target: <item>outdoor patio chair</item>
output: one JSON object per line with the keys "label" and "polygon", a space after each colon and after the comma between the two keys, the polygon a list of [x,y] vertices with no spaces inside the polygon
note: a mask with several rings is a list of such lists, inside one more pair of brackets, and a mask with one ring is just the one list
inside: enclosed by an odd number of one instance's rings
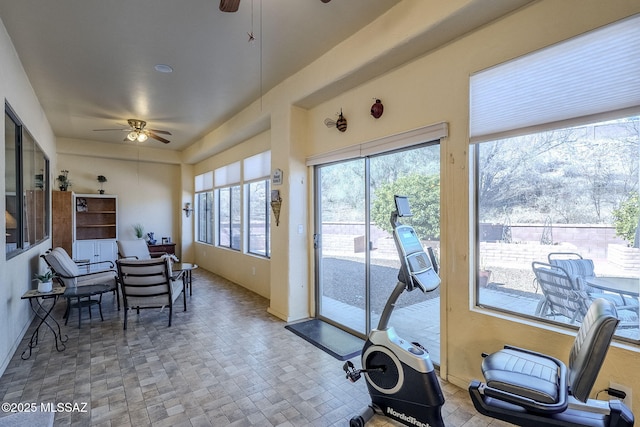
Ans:
{"label": "outdoor patio chair", "polygon": [[[533,262],[532,266],[536,280],[542,290],[544,297],[539,303],[535,312],[536,316],[545,317],[561,315],[568,318],[571,323],[579,323],[583,321],[589,307],[599,294],[590,294],[579,286],[576,280],[572,280],[570,274],[561,266],[537,262]],[[637,311],[624,306],[616,307],[620,321],[619,328],[640,328],[640,321]]]}
{"label": "outdoor patio chair", "polygon": [[[120,308],[119,292],[117,284],[117,274],[113,262],[107,261],[79,264],[73,261],[66,251],[66,250],[60,247],[56,247],[40,256],[56,275],[56,279],[61,285],[69,288],[97,284],[102,284],[111,286],[117,302],[118,311]],[[88,269],[92,266],[99,266],[104,268],[97,271],[82,273],[81,269]]]}
{"label": "outdoor patio chair", "polygon": [[168,326],[171,326],[174,305],[181,292],[183,296],[184,309],[186,312],[186,298],[183,281],[172,278],[171,261],[167,258],[145,260],[129,259],[121,259],[117,261],[118,278],[122,290],[124,309],[124,329],[127,330],[128,310],[135,309],[139,315],[141,309],[158,308],[163,309],[168,306],[169,316]]}
{"label": "outdoor patio chair", "polygon": [[[115,286],[117,274],[113,262],[107,261],[92,263],[85,263],[79,264],[73,261],[66,251],[66,250],[60,247],[56,247],[48,251],[41,256],[45,262],[57,276],[56,278],[62,286],[73,287],[94,284],[112,284]],[[81,269],[89,268],[97,265],[103,266],[99,271],[82,273]]]}
{"label": "outdoor patio chair", "polygon": [[570,323],[581,322],[587,312],[590,301],[589,295],[584,291],[580,290],[573,280],[571,280],[567,272],[561,267],[536,261],[532,263],[532,268],[537,282],[541,289],[544,296],[538,305],[535,315],[540,317],[561,315],[570,319]]}
{"label": "outdoor patio chair", "polygon": [[594,270],[594,264],[592,259],[584,259],[579,253],[561,252],[548,253],[548,258],[549,264],[558,266],[563,268],[578,288],[587,292],[592,299],[597,298],[604,298],[610,301],[616,305],[617,310],[632,310],[638,313],[639,304],[637,299],[626,297],[621,293],[616,293],[605,291],[589,286],[588,279],[596,277]]}
{"label": "outdoor patio chair", "polygon": [[118,254],[120,258],[130,258],[134,259],[147,260],[152,258],[149,251],[148,246],[145,240],[141,239],[134,240],[118,240],[117,243],[118,250]]}

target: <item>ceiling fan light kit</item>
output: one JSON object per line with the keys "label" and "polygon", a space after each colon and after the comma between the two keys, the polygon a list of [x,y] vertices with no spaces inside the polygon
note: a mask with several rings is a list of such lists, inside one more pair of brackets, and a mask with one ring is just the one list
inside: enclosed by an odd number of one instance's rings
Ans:
{"label": "ceiling fan light kit", "polygon": [[145,142],[150,137],[166,144],[171,142],[157,134],[171,135],[171,133],[167,131],[154,129],[145,129],[146,123],[145,121],[136,119],[129,119],[127,122],[131,128],[113,129],[96,129],[93,131],[124,131],[128,132],[124,141],[132,141]]}

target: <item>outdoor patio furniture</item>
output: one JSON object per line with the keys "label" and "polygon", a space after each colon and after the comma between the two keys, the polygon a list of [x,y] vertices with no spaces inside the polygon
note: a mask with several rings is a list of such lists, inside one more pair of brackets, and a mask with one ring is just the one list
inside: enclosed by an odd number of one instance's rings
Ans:
{"label": "outdoor patio furniture", "polygon": [[596,277],[594,270],[594,264],[592,259],[584,259],[579,253],[570,253],[554,252],[548,254],[549,264],[555,265],[563,268],[578,288],[587,292],[591,298],[604,298],[610,301],[616,305],[617,310],[634,310],[637,314],[639,305],[637,298],[633,298],[620,292],[616,292],[606,291],[597,287],[591,286],[589,282]]}
{"label": "outdoor patio furniture", "polygon": [[[557,265],[538,262],[533,262],[532,266],[535,278],[543,293],[544,297],[539,303],[535,312],[536,316],[545,317],[561,315],[569,319],[569,323],[581,323],[591,303],[596,299],[602,297],[600,293],[589,293],[579,285],[577,280],[573,280],[567,270]],[[619,328],[640,328],[640,321],[637,310],[633,307],[622,305],[616,307],[620,321]],[[614,301],[604,298],[615,305]]]}
{"label": "outdoor patio furniture", "polygon": [[584,291],[580,290],[573,280],[571,280],[566,270],[561,267],[536,261],[532,263],[533,271],[537,282],[543,293],[544,297],[538,305],[536,312],[536,316],[552,316],[561,315],[567,317],[571,323],[577,322],[581,322],[587,312],[590,301],[589,295]]}
{"label": "outdoor patio furniture", "polygon": [[127,259],[121,259],[117,261],[118,276],[121,286],[125,310],[124,317],[124,329],[127,330],[128,311],[135,308],[140,315],[140,309],[157,308],[163,309],[168,306],[169,312],[169,319],[168,326],[171,326],[174,303],[182,291],[184,308],[186,312],[186,298],[183,281],[172,278],[171,261],[167,258],[145,260]]}
{"label": "outdoor patio furniture", "polygon": [[[84,263],[80,265],[72,260],[66,251],[60,247],[55,247],[41,256],[57,277],[56,278],[63,286],[72,287],[94,284],[109,284],[115,286],[117,273],[114,268],[114,264],[110,261],[94,263]],[[95,265],[102,265],[104,268],[98,271],[81,273],[81,268],[86,268]]]}
{"label": "outdoor patio furniture", "polygon": [[130,258],[134,259],[147,260],[152,258],[147,244],[145,240],[141,239],[134,240],[117,240],[118,253],[119,257],[124,258]]}

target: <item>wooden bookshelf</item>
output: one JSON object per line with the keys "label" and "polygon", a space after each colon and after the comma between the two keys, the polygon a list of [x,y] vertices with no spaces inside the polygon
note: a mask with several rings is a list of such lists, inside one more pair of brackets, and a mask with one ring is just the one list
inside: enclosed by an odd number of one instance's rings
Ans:
{"label": "wooden bookshelf", "polygon": [[76,195],[75,200],[75,232],[76,240],[117,239],[117,199],[115,196],[81,195]]}

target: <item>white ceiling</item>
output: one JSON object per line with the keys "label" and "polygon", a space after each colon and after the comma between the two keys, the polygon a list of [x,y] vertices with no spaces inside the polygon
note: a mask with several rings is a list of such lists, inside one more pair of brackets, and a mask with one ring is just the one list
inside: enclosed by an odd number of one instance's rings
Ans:
{"label": "white ceiling", "polygon": [[[124,132],[94,132],[93,129],[125,127],[128,118],[146,120],[148,128],[166,130],[172,133],[168,145],[149,139],[144,145],[176,150],[183,149],[230,118],[270,89],[397,4],[400,0],[335,0],[325,3],[320,0],[242,0],[238,13],[224,13],[218,10],[219,0],[0,0],[0,15],[56,136],[113,143],[123,143]],[[492,0],[491,6],[484,0],[477,0],[467,16],[459,16],[454,24],[459,28],[446,28],[452,37],[465,32],[465,25],[476,26],[505,13],[527,2],[522,0]],[[154,70],[155,64],[169,64],[175,71],[164,75]],[[491,11],[482,22],[476,22],[479,10]],[[250,42],[248,34],[252,30],[257,40]],[[407,60],[400,55],[394,61]]]}

